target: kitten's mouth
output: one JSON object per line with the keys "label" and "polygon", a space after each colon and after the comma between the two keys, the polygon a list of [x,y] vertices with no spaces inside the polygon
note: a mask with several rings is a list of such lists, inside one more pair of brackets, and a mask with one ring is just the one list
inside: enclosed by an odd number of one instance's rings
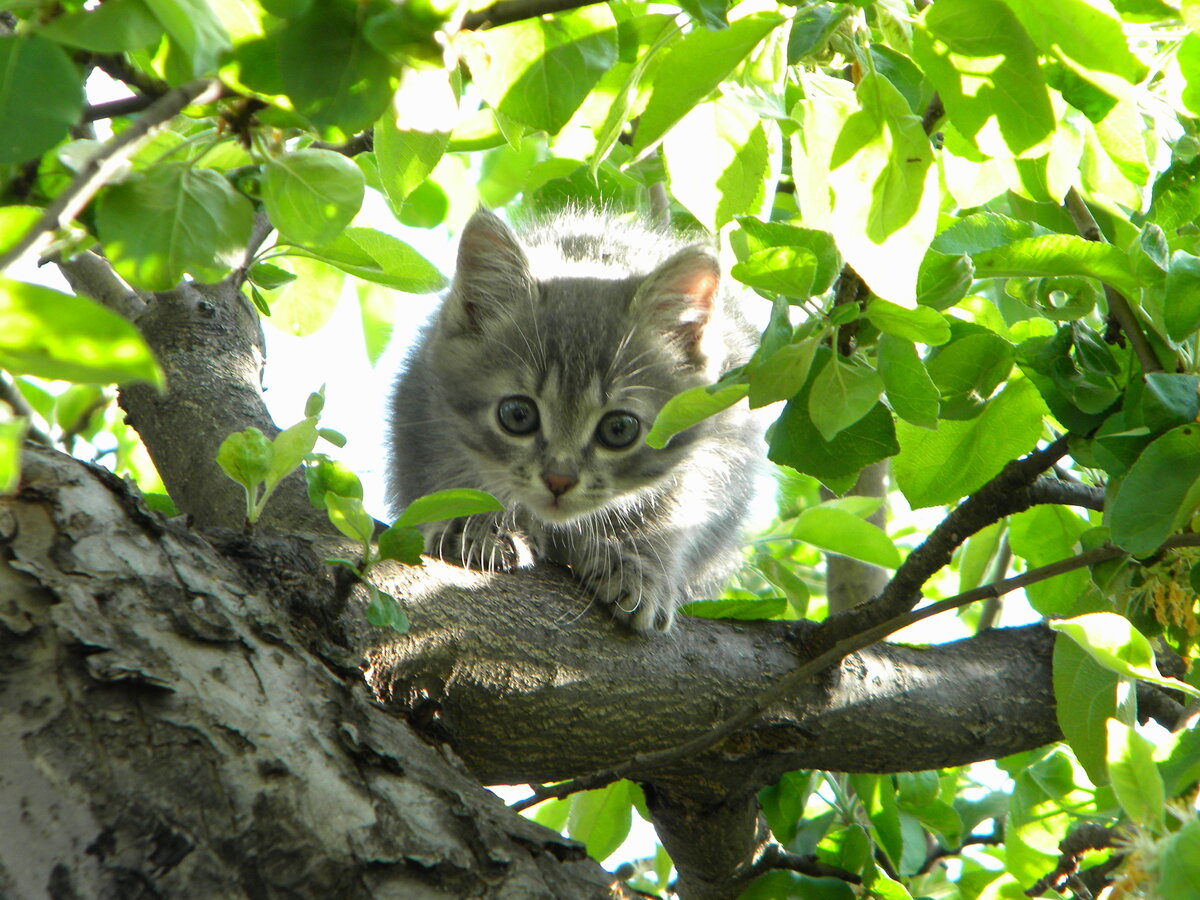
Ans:
{"label": "kitten's mouth", "polygon": [[534,507],[536,514],[544,520],[557,524],[566,524],[578,519],[585,515],[590,510],[573,497],[554,497],[549,500],[543,500]]}

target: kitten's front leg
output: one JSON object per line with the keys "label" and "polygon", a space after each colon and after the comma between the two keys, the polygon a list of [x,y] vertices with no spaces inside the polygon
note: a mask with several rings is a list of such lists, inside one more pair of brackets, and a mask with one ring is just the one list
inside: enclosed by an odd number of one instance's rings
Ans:
{"label": "kitten's front leg", "polygon": [[618,539],[600,539],[580,533],[567,546],[567,559],[576,577],[593,596],[612,607],[617,618],[638,632],[667,631],[672,625],[676,607],[682,601],[681,575],[673,569],[674,555],[670,549],[648,539],[629,536]]}
{"label": "kitten's front leg", "polygon": [[452,563],[483,571],[506,571],[533,565],[534,555],[528,538],[509,521],[505,521],[503,511],[429,523],[421,528],[426,537],[427,553]]}

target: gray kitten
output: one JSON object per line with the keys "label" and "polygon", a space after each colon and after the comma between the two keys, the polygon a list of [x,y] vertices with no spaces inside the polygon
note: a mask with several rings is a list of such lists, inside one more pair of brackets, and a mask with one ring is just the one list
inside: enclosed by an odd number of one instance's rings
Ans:
{"label": "gray kitten", "polygon": [[418,340],[392,393],[388,501],[394,512],[428,491],[466,486],[490,492],[506,505],[505,511],[427,525],[429,552],[474,568],[508,569],[547,559],[568,565],[586,589],[639,631],[668,630],[678,604],[716,590],[735,565],[760,442],[747,410],[735,407],[676,435],[662,451],[646,447],[644,438],[664,402],[686,388],[709,383],[748,358],[755,342],[724,288],[713,248],[599,214],[570,210],[518,236],[493,214],[480,208],[462,231],[453,286]]}

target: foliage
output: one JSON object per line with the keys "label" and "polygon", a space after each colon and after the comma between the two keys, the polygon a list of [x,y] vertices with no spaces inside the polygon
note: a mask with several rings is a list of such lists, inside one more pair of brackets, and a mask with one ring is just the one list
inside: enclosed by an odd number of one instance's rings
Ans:
{"label": "foliage", "polygon": [[[1064,476],[1105,489],[1104,513],[1058,504],[1005,513],[961,542],[952,566],[923,586],[935,598],[1046,564],[1110,542],[1128,554],[1028,586],[1033,613],[1060,618],[1054,680],[1065,743],[1003,760],[989,777],[972,768],[883,776],[791,773],[759,798],[778,842],[860,876],[877,896],[1004,897],[1054,887],[1059,843],[1081,821],[1121,825],[1122,887],[1130,894],[1200,897],[1200,824],[1172,798],[1195,798],[1200,748],[1194,730],[1166,736],[1138,723],[1136,681],[1194,695],[1200,676],[1164,677],[1154,651],[1191,656],[1199,639],[1197,553],[1171,537],[1191,532],[1200,508],[1200,180],[1200,41],[1195,0],[974,0],[822,2],[683,0],[677,6],[621,0],[500,24],[440,0],[275,0],[271,3],[176,0],[4,0],[0,23],[0,263],[31,247],[62,256],[99,249],[137,291],[235,276],[264,317],[293,334],[311,334],[328,321],[346,280],[417,294],[442,288],[444,275],[363,204],[380,197],[406,228],[456,227],[479,201],[519,212],[574,202],[648,212],[665,186],[674,222],[720,232],[731,269],[766,323],[755,357],[719,383],[672,399],[647,438],[653,446],[730,404],[777,405],[768,456],[781,467],[778,517],[755,546],[741,584],[692,614],[736,618],[824,616],[823,550],[895,570],[930,527],[907,508],[955,506],[1039,444],[1067,435]],[[163,378],[136,329],[96,302],[8,275],[0,284],[0,490],[17,485],[17,448],[30,429],[133,475],[148,493],[162,488],[103,385]],[[465,493],[417,501],[378,539],[357,478],[329,456],[314,453],[319,406],[273,440],[251,430],[228,438],[220,462],[247,491],[247,521],[255,522],[274,486],[305,460],[310,497],[363,552],[345,564],[361,579],[380,558],[419,562],[419,523],[485,508]],[[605,856],[623,839],[640,792],[623,782],[534,813]],[[879,500],[821,497],[818,484],[844,495],[866,465],[890,458],[896,489],[890,533],[868,520]],[[763,876],[746,897],[850,897],[846,883],[779,870]],[[88,105],[89,78],[100,70],[134,89],[130,100]],[[364,332],[375,361],[390,325],[369,291],[362,294]],[[663,892],[670,866],[663,851],[634,867],[637,887]],[[401,605],[372,586],[371,622],[405,629]],[[185,85],[199,101],[180,115],[160,110]],[[252,243],[258,211],[275,227],[273,241]],[[120,144],[140,123],[162,126],[146,138]],[[205,94],[193,80],[215,77],[224,90]],[[981,612],[967,608],[959,627],[979,628]]]}

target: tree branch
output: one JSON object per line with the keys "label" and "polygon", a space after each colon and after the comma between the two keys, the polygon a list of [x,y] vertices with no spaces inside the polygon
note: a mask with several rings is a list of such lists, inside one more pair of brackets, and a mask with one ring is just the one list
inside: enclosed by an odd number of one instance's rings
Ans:
{"label": "tree branch", "polygon": [[[1104,290],[1111,314],[1130,341],[1144,372],[1159,372],[1163,370],[1128,301],[1120,292],[1105,283]],[[1107,242],[1097,222],[1078,191],[1073,187],[1067,192],[1063,205],[1072,218],[1081,236],[1090,241],[1102,243]]]}
{"label": "tree branch", "polygon": [[223,88],[216,79],[201,79],[171,90],[158,99],[131,125],[105,142],[70,183],[46,208],[42,215],[16,245],[0,257],[0,272],[28,252],[39,250],[49,239],[52,232],[67,225],[87,204],[114,171],[119,163],[133,153],[146,137],[193,103],[206,103],[216,99]]}
{"label": "tree branch", "polygon": [[[853,652],[866,648],[895,632],[914,623],[989,597],[995,597],[1080,568],[1127,555],[1123,549],[1106,545],[1078,555],[1027,571],[1019,575],[956,595],[918,610],[907,612],[858,634],[840,640],[833,646],[798,667],[747,703],[743,709],[704,734],[666,750],[635,756],[612,768],[572,779],[550,787],[535,788],[534,795],[511,805],[520,811],[549,798],[561,798],[576,792],[602,786],[634,772],[643,774],[656,768],[707,750],[752,722],[766,711],[793,694],[800,686]],[[1170,540],[1163,546],[1200,546],[1200,535],[1185,535]]]}
{"label": "tree branch", "polygon": [[904,561],[877,599],[831,617],[824,625],[819,639],[828,642],[865,631],[915,605],[920,596],[920,590],[932,575],[949,563],[956,548],[969,536],[1004,517],[1039,503],[1064,502],[1061,497],[1080,495],[1058,488],[1033,491],[1030,487],[1038,476],[1066,453],[1067,441],[1065,435],[1043,449],[1007,464],[999,474],[956,507]]}
{"label": "tree branch", "polygon": [[461,26],[462,30],[481,30],[518,21],[571,10],[603,2],[603,0],[501,0],[481,10],[470,12],[464,16]]}

